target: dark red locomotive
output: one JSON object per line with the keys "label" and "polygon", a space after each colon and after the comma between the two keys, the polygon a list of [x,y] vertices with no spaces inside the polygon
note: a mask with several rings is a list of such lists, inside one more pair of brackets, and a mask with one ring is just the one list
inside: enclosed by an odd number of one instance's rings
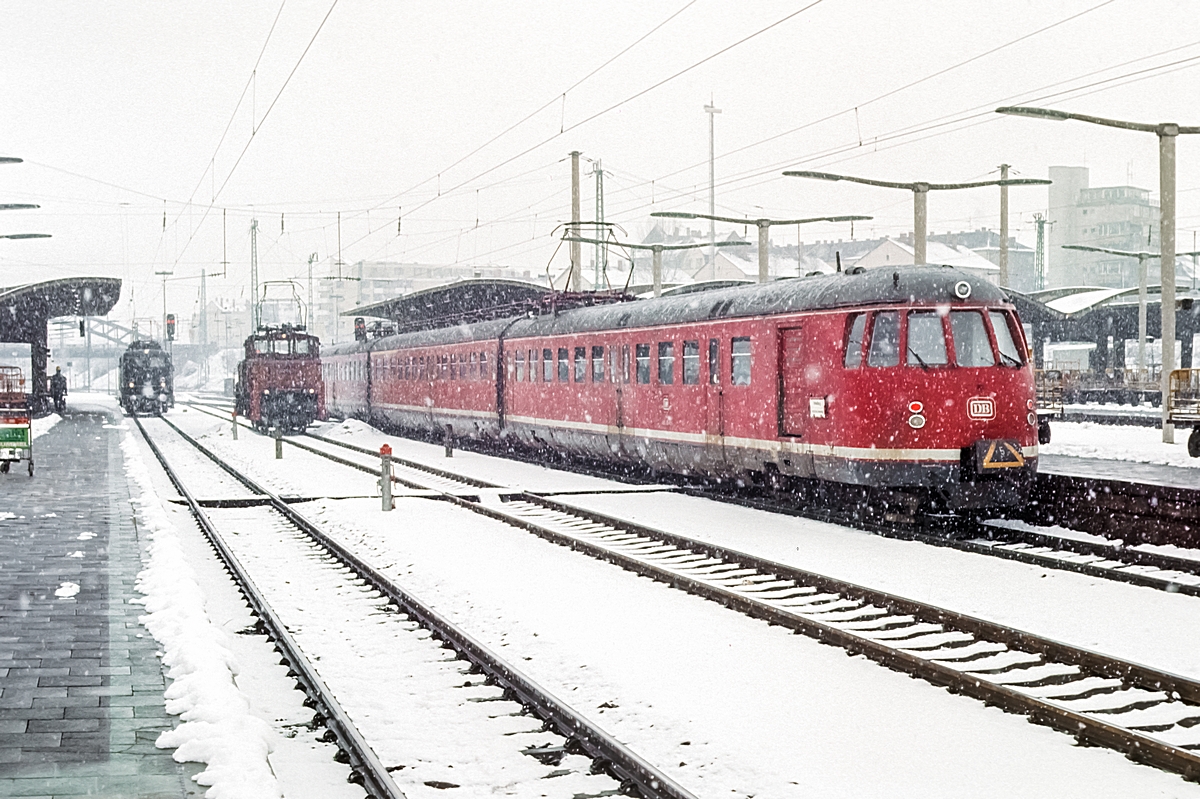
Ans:
{"label": "dark red locomotive", "polygon": [[245,341],[245,356],[238,366],[238,379],[235,391],[235,407],[238,414],[250,420],[254,427],[261,430],[273,428],[288,432],[301,432],[315,420],[325,418],[323,385],[321,375],[318,337],[304,333],[305,327],[286,325],[262,327]]}
{"label": "dark red locomotive", "polygon": [[860,485],[932,500],[942,508],[994,507],[1021,503],[1032,488],[1038,453],[1034,377],[1021,324],[1002,289],[949,267],[922,266],[867,270],[431,329],[332,347],[322,362],[330,411],[431,433],[450,425],[458,436],[504,439],[514,444],[717,479],[807,478]]}

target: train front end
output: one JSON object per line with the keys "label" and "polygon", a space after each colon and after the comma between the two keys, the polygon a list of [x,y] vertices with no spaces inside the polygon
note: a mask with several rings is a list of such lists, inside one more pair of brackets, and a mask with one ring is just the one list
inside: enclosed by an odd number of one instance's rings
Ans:
{"label": "train front end", "polygon": [[286,432],[301,432],[310,424],[324,417],[324,390],[320,373],[319,342],[317,337],[305,334],[302,329],[285,325],[278,328],[263,328],[247,339],[245,358],[239,366],[239,378],[235,393],[237,412],[246,418],[258,429],[276,429]]}

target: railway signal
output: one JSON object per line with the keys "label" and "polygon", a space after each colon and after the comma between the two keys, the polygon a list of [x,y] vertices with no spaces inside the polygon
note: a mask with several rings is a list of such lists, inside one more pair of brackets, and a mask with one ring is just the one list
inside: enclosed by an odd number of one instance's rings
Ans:
{"label": "railway signal", "polygon": [[172,341],[175,339],[176,325],[175,315],[170,313],[166,314],[166,337],[168,341]]}

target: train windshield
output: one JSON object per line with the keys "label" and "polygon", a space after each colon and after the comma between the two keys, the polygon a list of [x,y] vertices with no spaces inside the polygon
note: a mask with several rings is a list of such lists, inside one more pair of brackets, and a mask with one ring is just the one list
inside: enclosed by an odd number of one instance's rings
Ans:
{"label": "train windshield", "polygon": [[995,359],[992,348],[981,313],[977,311],[952,311],[950,315],[951,329],[954,341],[957,365],[961,367],[989,367],[995,365]]}
{"label": "train windshield", "polygon": [[155,352],[132,353],[131,361],[140,368],[151,369],[163,369],[169,367],[169,360],[165,353],[155,351]]}
{"label": "train windshield", "polygon": [[1010,366],[1020,366],[1024,364],[1024,359],[1019,348],[1014,340],[1008,314],[1000,311],[989,311],[989,316],[996,338],[1000,357],[1003,364]]}
{"label": "train windshield", "polygon": [[310,337],[278,337],[274,338],[255,338],[254,343],[254,349],[257,354],[264,355],[269,354],[279,356],[307,356],[315,353],[315,345]]}

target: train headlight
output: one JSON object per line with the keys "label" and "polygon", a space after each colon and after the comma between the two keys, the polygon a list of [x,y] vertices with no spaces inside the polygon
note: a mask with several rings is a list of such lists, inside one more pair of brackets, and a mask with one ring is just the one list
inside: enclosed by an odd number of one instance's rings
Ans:
{"label": "train headlight", "polygon": [[1032,426],[1037,426],[1038,420],[1036,414],[1030,412],[1027,417],[1028,422]]}
{"label": "train headlight", "polygon": [[1035,401],[1032,399],[1028,399],[1026,405],[1027,403],[1027,409],[1031,411],[1035,410]]}
{"label": "train headlight", "polygon": [[926,423],[926,420],[924,416],[920,414],[914,414],[909,417],[908,422],[909,426],[914,429],[920,429],[924,427]]}
{"label": "train headlight", "polygon": [[269,389],[264,389],[262,393],[263,393],[264,396],[271,394]]}

